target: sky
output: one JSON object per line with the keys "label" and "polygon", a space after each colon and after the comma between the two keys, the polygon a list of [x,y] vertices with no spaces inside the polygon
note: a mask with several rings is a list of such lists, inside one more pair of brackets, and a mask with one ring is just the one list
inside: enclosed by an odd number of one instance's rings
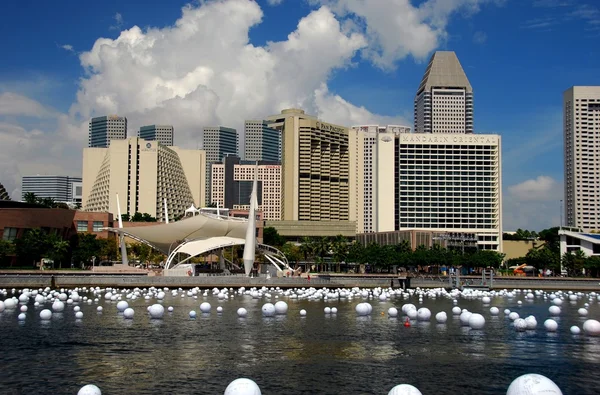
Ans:
{"label": "sky", "polygon": [[243,119],[256,119],[279,113],[283,108],[298,107],[328,122],[349,126],[363,124],[412,124],[414,96],[430,57],[435,50],[455,50],[474,90],[474,129],[477,134],[492,133],[502,135],[503,228],[539,230],[559,224],[563,186],[562,93],[572,85],[600,85],[600,54],[597,43],[600,36],[600,2],[594,0],[215,0],[193,1],[167,0],[82,2],[75,0],[52,2],[6,0],[0,3],[0,14],[9,15],[0,26],[0,83],[0,181],[15,200],[20,198],[21,176],[37,174],[81,175],[82,149],[87,146],[89,118],[113,113],[128,116],[130,136],[144,124],[174,124],[176,145],[191,149],[200,146],[202,126],[223,125],[243,130]]}

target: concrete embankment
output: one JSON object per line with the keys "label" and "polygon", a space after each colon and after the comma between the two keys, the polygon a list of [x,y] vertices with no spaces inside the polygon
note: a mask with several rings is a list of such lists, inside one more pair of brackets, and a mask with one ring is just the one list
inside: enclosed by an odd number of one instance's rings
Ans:
{"label": "concrete embankment", "polygon": [[[393,275],[333,275],[311,276],[311,281],[304,277],[282,278],[249,278],[242,276],[210,276],[176,277],[151,276],[135,274],[95,274],[88,272],[66,272],[41,273],[37,271],[13,273],[0,272],[0,288],[31,288],[50,287],[55,288],[92,287],[152,287],[189,288],[198,287],[202,288],[223,287],[278,287],[282,288],[315,287],[345,288],[358,287],[364,288],[389,287],[393,283],[396,288],[408,285],[412,288],[435,288],[440,287],[449,288],[449,279],[443,276],[413,277],[406,283],[404,278]],[[531,289],[600,291],[600,279],[558,278],[537,278],[495,277],[491,289]],[[480,277],[462,277],[461,281],[464,287],[490,286],[482,283]]]}

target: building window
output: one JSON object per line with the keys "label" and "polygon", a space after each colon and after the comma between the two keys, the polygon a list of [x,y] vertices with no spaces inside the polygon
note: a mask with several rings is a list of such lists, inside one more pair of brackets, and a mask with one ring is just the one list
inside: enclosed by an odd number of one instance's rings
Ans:
{"label": "building window", "polygon": [[95,232],[99,232],[103,230],[103,222],[101,221],[94,221],[93,224],[93,231]]}
{"label": "building window", "polygon": [[12,241],[11,242],[15,240],[17,236],[17,233],[18,229],[16,228],[5,227],[3,233],[3,240],[10,241]]}
{"label": "building window", "polygon": [[88,230],[88,221],[77,221],[77,231],[80,232],[87,232]]}

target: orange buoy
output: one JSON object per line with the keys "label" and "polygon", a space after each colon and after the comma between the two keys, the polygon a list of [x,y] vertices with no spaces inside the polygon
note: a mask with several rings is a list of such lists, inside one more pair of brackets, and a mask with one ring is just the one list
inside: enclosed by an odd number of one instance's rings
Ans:
{"label": "orange buoy", "polygon": [[405,327],[409,327],[411,326],[410,321],[410,320],[407,316],[405,323],[404,321],[404,325]]}

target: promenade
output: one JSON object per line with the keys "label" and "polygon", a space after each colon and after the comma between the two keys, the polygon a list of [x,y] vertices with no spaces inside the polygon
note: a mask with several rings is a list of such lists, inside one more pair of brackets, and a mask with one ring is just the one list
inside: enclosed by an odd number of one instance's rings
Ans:
{"label": "promenade", "polygon": [[[240,275],[227,275],[180,277],[151,276],[135,273],[129,274],[95,273],[87,271],[0,271],[0,288],[42,288],[46,287],[59,288],[90,287],[124,287],[128,288],[141,287],[199,288],[228,287],[272,287],[289,288],[312,287],[345,288],[359,287],[363,288],[388,287],[392,285],[396,288],[408,287],[413,288],[451,288],[448,276],[417,276],[406,278],[405,276],[381,274],[369,275],[341,274],[311,274],[311,280],[305,277],[273,278],[250,278]],[[494,277],[491,289],[534,289],[553,290],[600,291],[600,279],[551,277],[547,278],[527,277]],[[483,284],[480,276],[463,276],[460,281],[464,287],[489,287],[490,284]]]}

